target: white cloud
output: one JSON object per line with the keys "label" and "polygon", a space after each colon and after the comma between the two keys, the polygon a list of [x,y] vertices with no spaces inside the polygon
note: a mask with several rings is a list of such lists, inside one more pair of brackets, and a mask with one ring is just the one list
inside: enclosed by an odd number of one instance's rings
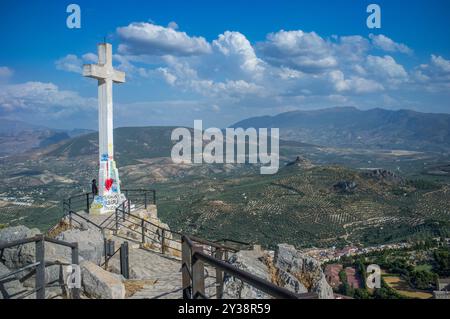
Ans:
{"label": "white cloud", "polygon": [[[365,37],[359,35],[322,37],[316,33],[299,30],[274,32],[267,35],[265,40],[256,44],[249,41],[244,34],[234,31],[225,31],[209,43],[202,37],[193,37],[179,30],[174,22],[165,27],[149,23],[132,23],[117,30],[120,46],[119,53],[114,54],[115,67],[124,71],[132,77],[142,77],[137,81],[139,86],[150,85],[163,86],[164,93],[177,99],[181,97],[203,102],[206,106],[201,109],[212,114],[219,111],[222,117],[231,116],[230,107],[238,106],[239,114],[243,115],[245,109],[251,115],[261,112],[294,109],[301,107],[313,108],[340,105],[355,105],[365,107],[401,106],[401,101],[414,100],[413,94],[449,87],[450,79],[450,61],[436,55],[431,56],[430,61],[414,69],[408,70],[389,54],[375,55],[380,51],[411,53],[411,49],[382,35]],[[79,60],[95,63],[97,59],[95,54],[89,53],[79,57],[61,59],[60,64],[68,69],[70,65],[79,65]],[[191,106],[191,113],[196,109]],[[405,60],[411,57],[403,56]]]}
{"label": "white cloud", "polygon": [[168,28],[170,28],[176,30],[179,28],[178,24],[176,22],[172,21],[168,23]]}
{"label": "white cloud", "polygon": [[226,31],[213,41],[211,45],[212,50],[207,54],[200,57],[186,57],[166,56],[162,58],[166,66],[164,67],[158,67],[157,71],[169,85],[179,87],[185,90],[189,90],[207,97],[238,98],[251,94],[259,95],[264,91],[261,86],[257,83],[262,77],[265,70],[265,65],[263,61],[257,57],[253,48],[249,41],[241,33]]}
{"label": "white cloud", "polygon": [[449,75],[450,73],[450,60],[447,60],[440,56],[432,55],[431,58],[431,64],[430,62],[431,67],[435,72],[436,73],[440,75]]}
{"label": "white cloud", "polygon": [[242,34],[238,32],[233,32],[227,31],[223,34],[219,35],[218,39],[213,41],[212,46],[213,44],[214,53],[220,57],[217,58],[222,60],[228,70],[230,66],[237,66],[242,71],[254,77],[259,77],[265,68],[263,61],[257,57],[255,52],[252,46],[246,37]]}
{"label": "white cloud", "polygon": [[90,52],[88,53],[87,53],[82,56],[83,60],[89,63],[98,63],[98,58],[97,54],[95,54]]}
{"label": "white cloud", "polygon": [[336,67],[337,63],[336,59],[333,55],[332,48],[330,44],[314,32],[307,33],[300,30],[292,31],[286,31],[282,30],[278,32],[268,34],[265,41],[258,44],[257,46],[264,59],[277,66],[287,67],[305,72],[312,73],[321,72]]}
{"label": "white cloud", "polygon": [[51,117],[60,116],[64,114],[67,115],[82,109],[93,109],[96,105],[96,99],[82,97],[77,93],[73,91],[60,90],[54,83],[32,82],[26,82],[26,83],[7,85],[0,86],[0,109],[6,112],[17,111],[21,111],[41,113],[46,113]]}
{"label": "white cloud", "polygon": [[397,43],[391,39],[381,34],[379,35],[370,34],[369,37],[372,41],[373,45],[377,48],[388,52],[398,52],[408,54],[412,54],[413,51],[407,46],[406,45],[401,43]]}
{"label": "white cloud", "polygon": [[69,54],[64,57],[57,60],[55,63],[57,69],[60,70],[77,73],[81,74],[82,73],[82,69],[83,61],[75,55],[73,54]]}
{"label": "white cloud", "polygon": [[365,37],[354,35],[356,36],[349,36],[335,37],[338,41],[333,46],[334,53],[338,58],[341,61],[352,63],[360,61],[364,58],[370,46],[369,42]]}
{"label": "white cloud", "polygon": [[367,58],[367,62],[366,64],[368,69],[371,70],[372,74],[376,77],[399,80],[406,80],[408,76],[403,66],[397,63],[393,57],[387,55],[383,57],[369,55]]}
{"label": "white cloud", "polygon": [[13,74],[14,73],[12,69],[6,66],[0,66],[0,79],[5,79],[11,77]]}
{"label": "white cloud", "polygon": [[119,47],[119,53],[130,55],[155,55],[160,56],[164,55],[185,56],[189,56],[203,54],[210,52],[210,44],[202,37],[190,37],[184,32],[177,31],[170,27],[164,27],[149,23],[139,22],[141,23],[132,23],[125,27],[119,27],[116,31],[123,43]]}
{"label": "white cloud", "polygon": [[277,74],[281,79],[286,80],[299,79],[306,76],[303,72],[286,67],[281,67],[280,69],[279,67]]}
{"label": "white cloud", "polygon": [[329,73],[329,77],[330,81],[334,84],[336,91],[340,93],[350,91],[348,92],[353,92],[358,94],[367,93],[372,93],[385,90],[383,86],[375,81],[356,76],[350,76],[347,80],[345,77],[343,72],[339,71],[333,71]]}
{"label": "white cloud", "polygon": [[433,91],[446,90],[450,89],[450,60],[445,59],[441,56],[435,55],[431,55],[429,63],[418,66],[413,73],[414,79],[419,83],[423,84],[428,91]]}

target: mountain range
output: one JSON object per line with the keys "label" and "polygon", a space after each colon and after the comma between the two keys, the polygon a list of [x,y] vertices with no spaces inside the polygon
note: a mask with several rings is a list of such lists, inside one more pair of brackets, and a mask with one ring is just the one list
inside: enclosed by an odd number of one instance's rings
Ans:
{"label": "mountain range", "polygon": [[50,128],[43,126],[20,121],[0,118],[0,157],[18,154],[31,150],[31,149],[44,147],[81,135],[91,132],[91,130],[79,129],[67,130]]}
{"label": "mountain range", "polygon": [[450,114],[444,114],[422,113],[409,110],[399,110],[395,111],[378,108],[363,111],[353,107],[337,107],[325,109],[308,111],[296,111],[283,113],[273,116],[264,116],[249,118],[235,124],[231,127],[280,128],[280,136],[285,139],[301,141],[325,146],[336,147],[416,150],[424,151],[450,151]]}

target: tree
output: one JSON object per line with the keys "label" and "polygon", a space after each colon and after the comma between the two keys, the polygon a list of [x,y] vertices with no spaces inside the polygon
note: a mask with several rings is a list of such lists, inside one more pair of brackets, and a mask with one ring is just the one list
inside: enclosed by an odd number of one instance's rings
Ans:
{"label": "tree", "polygon": [[434,254],[435,264],[435,271],[441,276],[450,276],[450,254],[449,250],[445,248],[440,248],[442,249],[435,250]]}
{"label": "tree", "polygon": [[416,271],[412,271],[409,275],[409,279],[410,285],[418,289],[425,290],[427,290],[432,289],[435,283],[437,278],[436,274],[433,273],[427,270],[414,270]]}

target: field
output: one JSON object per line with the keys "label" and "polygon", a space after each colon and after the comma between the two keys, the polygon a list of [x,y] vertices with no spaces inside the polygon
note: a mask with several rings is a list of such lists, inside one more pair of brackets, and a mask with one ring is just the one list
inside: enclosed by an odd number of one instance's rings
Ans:
{"label": "field", "polygon": [[383,279],[387,285],[401,295],[409,298],[422,299],[428,299],[432,298],[432,294],[428,292],[424,292],[411,289],[405,280],[400,277],[396,275],[388,274],[383,275]]}
{"label": "field", "polygon": [[[362,242],[366,244],[376,244],[421,237],[445,235],[448,231],[450,192],[446,186],[429,191],[416,189],[405,182],[394,182],[379,180],[366,176],[364,172],[338,167],[320,167],[306,169],[295,167],[287,167],[277,175],[272,177],[257,176],[218,180],[194,180],[181,185],[171,185],[170,190],[159,200],[161,216],[177,228],[220,239],[227,237],[252,242],[258,242],[268,246],[281,242],[287,242],[300,246],[316,245],[321,246],[340,245]],[[338,181],[354,181],[357,185],[355,191],[347,193],[336,191],[333,187]]]}

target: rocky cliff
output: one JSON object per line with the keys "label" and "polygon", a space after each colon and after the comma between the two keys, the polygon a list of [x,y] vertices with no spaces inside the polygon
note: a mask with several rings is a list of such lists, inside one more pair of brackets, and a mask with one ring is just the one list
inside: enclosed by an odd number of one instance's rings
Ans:
{"label": "rocky cliff", "polygon": [[[249,251],[240,251],[234,254],[230,257],[229,262],[238,268],[249,272],[296,293],[300,293],[313,292],[317,293],[320,299],[334,299],[332,288],[328,283],[318,261],[310,257],[303,255],[292,246],[285,244],[279,244],[276,251],[270,251],[262,250],[259,246],[255,246],[253,250]],[[224,294],[225,298],[236,299],[267,299],[271,297],[234,277],[226,276],[224,284]]]}

